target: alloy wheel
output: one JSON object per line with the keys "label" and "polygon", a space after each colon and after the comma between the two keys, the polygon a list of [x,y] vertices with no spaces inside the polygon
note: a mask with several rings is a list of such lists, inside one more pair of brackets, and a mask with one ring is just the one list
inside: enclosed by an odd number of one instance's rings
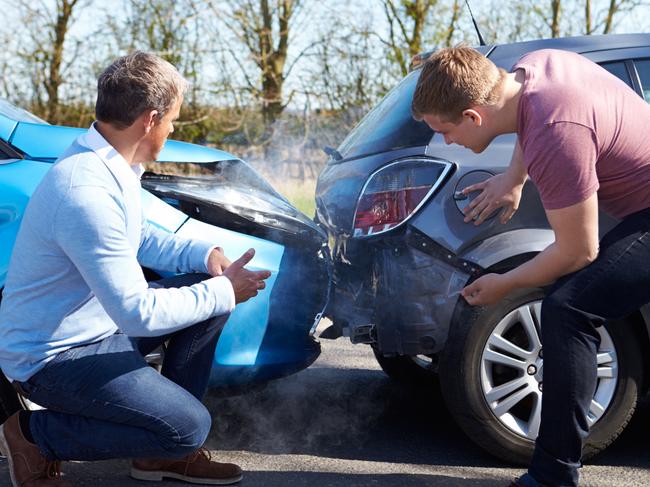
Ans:
{"label": "alloy wheel", "polygon": [[[518,435],[534,440],[539,432],[543,386],[543,351],[540,338],[541,301],[535,301],[525,304],[508,313],[494,328],[484,346],[481,361],[481,382],[484,399],[495,417],[507,428]],[[597,422],[603,415],[614,397],[618,376],[618,359],[612,339],[605,327],[598,327],[601,340],[597,356],[598,369],[596,390],[589,409],[588,418],[590,426]]]}

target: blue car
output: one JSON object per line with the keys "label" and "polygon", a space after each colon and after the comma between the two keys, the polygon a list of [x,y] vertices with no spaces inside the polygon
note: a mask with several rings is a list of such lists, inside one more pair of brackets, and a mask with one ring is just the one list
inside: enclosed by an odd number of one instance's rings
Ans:
{"label": "blue car", "polygon": [[[228,256],[235,258],[251,247],[256,249],[256,255],[248,267],[272,271],[266,287],[257,297],[237,306],[221,334],[213,361],[209,386],[214,389],[243,389],[297,372],[309,366],[319,355],[321,347],[313,335],[327,300],[330,262],[325,233],[309,218],[297,210],[245,162],[223,151],[176,141],[168,141],[157,162],[149,165],[142,179],[143,209],[148,220],[160,228],[179,235],[210,241],[222,247]],[[4,285],[11,254],[26,205],[36,187],[57,158],[84,130],[50,125],[28,112],[0,99],[0,291]],[[15,393],[4,376],[0,373],[0,422],[15,409],[26,404]],[[166,275],[155,269],[143,269],[150,280]],[[148,357],[153,365],[161,358],[159,353]]]}

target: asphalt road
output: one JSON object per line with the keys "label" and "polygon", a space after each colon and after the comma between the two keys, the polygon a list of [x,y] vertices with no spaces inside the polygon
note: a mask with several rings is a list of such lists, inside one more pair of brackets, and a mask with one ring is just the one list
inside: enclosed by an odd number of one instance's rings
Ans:
{"label": "asphalt road", "polygon": [[[400,386],[391,382],[378,367],[368,347],[352,345],[344,338],[334,341],[323,340],[323,354],[312,367],[296,375],[269,384],[265,389],[235,397],[222,398],[210,396],[206,401],[215,421],[208,445],[221,460],[239,463],[246,471],[241,487],[363,487],[486,486],[503,486],[523,471],[505,466],[479,449],[460,431],[434,393]],[[615,444],[583,469],[581,486],[650,486],[650,453],[648,448],[650,429],[650,401],[640,406],[631,424]],[[148,483],[129,479],[127,461],[75,462],[63,464],[66,477],[77,486],[99,486],[142,487]],[[10,486],[5,464],[0,462],[0,486]],[[178,482],[165,481],[154,485],[162,487],[188,485]]]}

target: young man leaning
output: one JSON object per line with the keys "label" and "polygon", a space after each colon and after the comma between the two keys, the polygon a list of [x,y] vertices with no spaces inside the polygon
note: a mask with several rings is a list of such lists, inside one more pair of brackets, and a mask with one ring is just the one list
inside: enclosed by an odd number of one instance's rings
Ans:
{"label": "young man leaning", "polygon": [[[48,409],[32,412],[22,411],[10,417],[0,429],[0,450],[7,456],[12,485],[28,487],[66,486],[70,483],[60,478],[59,460],[94,460],[133,457],[131,475],[142,480],[160,480],[167,477],[203,484],[229,484],[243,478],[239,466],[215,462],[203,447],[212,420],[202,402],[218,337],[234,305],[255,296],[270,273],[248,271],[243,267],[255,254],[252,249],[232,264],[213,243],[183,239],[155,228],[143,219],[140,197],[141,162],[156,160],[179,114],[186,83],[173,66],[154,55],[138,52],[115,60],[99,77],[95,122],[86,134],[80,136],[44,177],[27,206],[10,265],[0,311],[0,367],[19,393]],[[161,375],[142,358],[164,342],[168,342]],[[185,274],[148,284],[139,265]]]}
{"label": "young man leaning", "polygon": [[[479,184],[465,188],[465,192],[480,190],[464,220],[481,224],[496,208],[502,208],[501,222],[506,223],[518,207],[524,182],[528,176],[537,187],[556,241],[530,261],[504,274],[485,274],[462,290],[464,297],[470,305],[490,305],[515,289],[552,285],[542,305],[541,328],[544,353],[544,388],[540,429],[529,471],[512,485],[531,486],[578,486],[582,444],[588,433],[587,415],[596,384],[596,356],[600,338],[597,329],[607,320],[623,317],[650,301],[650,140],[646,134],[650,121],[650,106],[615,76],[578,54],[555,50],[541,50],[524,55],[508,74],[472,48],[461,47],[439,50],[424,63],[412,102],[413,114],[443,136],[446,142],[460,144],[478,153],[484,150],[498,134],[517,133],[517,142],[508,171]],[[599,209],[619,219],[620,223],[599,241],[598,222]]]}

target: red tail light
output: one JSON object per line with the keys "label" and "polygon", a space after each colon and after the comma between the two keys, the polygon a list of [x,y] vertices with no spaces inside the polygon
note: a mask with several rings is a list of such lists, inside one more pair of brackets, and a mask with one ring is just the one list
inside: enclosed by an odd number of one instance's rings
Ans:
{"label": "red tail light", "polygon": [[405,222],[418,210],[441,183],[451,168],[450,164],[429,159],[407,159],[392,163],[375,172],[367,181],[357,205],[354,222],[353,235],[357,237],[375,235],[393,229]]}

